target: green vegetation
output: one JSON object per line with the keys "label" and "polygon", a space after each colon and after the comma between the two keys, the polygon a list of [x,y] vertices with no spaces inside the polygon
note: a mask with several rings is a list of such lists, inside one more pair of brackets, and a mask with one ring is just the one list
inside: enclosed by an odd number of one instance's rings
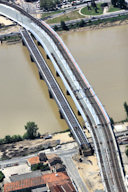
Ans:
{"label": "green vegetation", "polygon": [[125,101],[124,103],[124,108],[128,119],[128,105]]}
{"label": "green vegetation", "polygon": [[111,0],[111,4],[115,7],[122,9],[125,9],[126,8],[126,4],[125,0]]}
{"label": "green vegetation", "polygon": [[50,16],[63,12],[63,10],[58,10],[56,11],[45,13],[42,14],[42,19],[46,17]]}
{"label": "green vegetation", "polygon": [[39,133],[36,131],[39,129],[35,123],[36,122],[27,122],[27,125],[26,123],[25,128],[26,132],[23,137],[26,139],[33,139],[37,138],[37,137]]}
{"label": "green vegetation", "polygon": [[22,136],[18,135],[12,135],[14,136],[7,135],[2,139],[0,139],[0,145],[3,144],[7,144],[16,142],[21,141],[25,139],[34,139],[40,137],[40,133],[36,131],[38,130],[38,128],[36,124],[34,123],[36,122],[28,122],[25,126],[26,133]]}
{"label": "green vegetation", "polygon": [[40,7],[45,10],[50,11],[48,10],[53,10],[57,7],[55,6],[61,2],[58,0],[40,0]]}
{"label": "green vegetation", "polygon": [[2,171],[0,171],[0,182],[2,182],[5,177]]}
{"label": "green vegetation", "polygon": [[82,9],[81,8],[81,13],[85,15],[99,15],[103,14],[103,8],[101,7],[101,3],[97,4],[95,4],[92,6],[93,5],[85,7]]}
{"label": "green vegetation", "polygon": [[63,22],[77,19],[84,18],[84,16],[81,16],[77,10],[74,11],[69,13],[66,13],[63,15],[62,16],[47,20],[47,22],[48,24],[59,23],[62,21],[65,21]]}
{"label": "green vegetation", "polygon": [[109,8],[108,12],[112,12],[119,11],[121,9],[116,7],[115,8],[112,4]]}
{"label": "green vegetation", "polygon": [[68,28],[63,20],[62,22],[61,20],[61,26],[62,30],[68,30]]}
{"label": "green vegetation", "polygon": [[3,138],[5,139],[0,139],[0,144],[7,144],[16,142],[24,140],[23,139],[23,137],[19,135],[14,135],[12,136],[8,135]]}
{"label": "green vegetation", "polygon": [[36,164],[31,166],[31,170],[34,171],[38,170],[45,171],[50,170],[49,166],[47,165],[49,164],[38,163],[40,164]]}
{"label": "green vegetation", "polygon": [[125,152],[125,153],[128,158],[128,147],[127,145]]}

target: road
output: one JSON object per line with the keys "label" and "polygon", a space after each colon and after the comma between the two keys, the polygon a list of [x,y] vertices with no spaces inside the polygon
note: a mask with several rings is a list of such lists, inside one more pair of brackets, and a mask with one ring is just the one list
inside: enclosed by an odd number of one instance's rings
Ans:
{"label": "road", "polygon": [[72,178],[74,180],[77,186],[79,191],[83,192],[87,192],[88,191],[78,172],[78,171],[72,159],[72,156],[70,155],[65,155],[67,156],[60,155],[60,156],[62,159],[67,168],[68,173],[71,179]]}

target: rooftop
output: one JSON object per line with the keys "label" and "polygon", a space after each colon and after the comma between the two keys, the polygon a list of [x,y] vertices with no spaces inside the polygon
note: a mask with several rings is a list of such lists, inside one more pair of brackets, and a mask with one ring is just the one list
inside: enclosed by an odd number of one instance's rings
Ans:
{"label": "rooftop", "polygon": [[4,186],[4,192],[16,191],[17,190],[31,188],[35,186],[38,186],[45,185],[45,181],[44,181],[43,177],[33,177],[35,178],[30,178],[22,180],[17,181],[10,183],[6,183]]}
{"label": "rooftop", "polygon": [[18,175],[14,175],[10,177],[11,182],[13,182],[25,179],[36,177],[42,176],[42,174],[40,170],[36,170],[38,171],[34,171],[29,173]]}
{"label": "rooftop", "polygon": [[33,157],[28,159],[28,163],[31,165],[37,164],[40,163],[39,156],[35,156]]}

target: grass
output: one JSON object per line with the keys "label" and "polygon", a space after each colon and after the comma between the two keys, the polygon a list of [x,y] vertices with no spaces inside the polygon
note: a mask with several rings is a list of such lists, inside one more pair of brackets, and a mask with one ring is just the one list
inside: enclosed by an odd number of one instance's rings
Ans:
{"label": "grass", "polygon": [[98,5],[97,3],[97,7],[98,9],[96,13],[95,9],[91,6],[90,5],[91,10],[88,10],[88,7],[83,7],[85,8],[81,9],[81,13],[85,15],[99,15],[103,14],[103,10],[101,6],[101,3],[99,3]]}
{"label": "grass", "polygon": [[42,19],[48,16],[51,16],[56,14],[59,13],[63,12],[63,10],[59,10],[57,11],[56,11],[45,13],[42,14]]}
{"label": "grass", "polygon": [[72,12],[66,14],[66,13],[62,16],[47,20],[47,22],[48,24],[59,23],[62,21],[68,21],[77,19],[84,18],[84,16],[81,16],[78,11],[79,10],[76,10]]}
{"label": "grass", "polygon": [[121,10],[119,9],[121,8],[116,8],[111,5],[108,11],[109,12],[113,12]]}

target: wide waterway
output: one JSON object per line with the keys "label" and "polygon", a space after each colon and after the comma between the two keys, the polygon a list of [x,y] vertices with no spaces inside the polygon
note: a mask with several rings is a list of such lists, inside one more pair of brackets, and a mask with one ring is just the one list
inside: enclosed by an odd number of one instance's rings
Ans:
{"label": "wide waterway", "polygon": [[60,120],[57,106],[54,100],[49,99],[48,89],[44,81],[40,81],[37,69],[35,64],[30,61],[29,52],[28,54],[27,48],[23,47],[21,43],[20,44],[10,45],[0,45],[0,104],[0,138],[8,134],[12,135],[15,134],[22,134],[25,132],[24,125],[29,121],[35,121],[39,128],[39,132],[44,133],[48,132],[50,133],[63,130],[67,128],[67,126],[64,120]]}
{"label": "wide waterway", "polygon": [[62,34],[61,36],[82,70],[88,80],[94,89],[97,95],[101,101],[109,115],[111,117],[116,121],[124,120],[126,116],[123,105],[124,101],[128,101],[128,25],[124,25],[122,26],[114,27],[101,29],[97,30],[87,31],[82,31],[70,32]]}
{"label": "wide waterway", "polygon": [[[50,100],[48,94],[47,87],[44,82],[39,80],[38,72],[34,63],[31,63],[27,49],[20,44],[13,45],[0,45],[0,100],[0,137],[3,137],[8,134],[21,134],[25,133],[24,126],[28,121],[34,121],[38,124],[40,133],[60,131],[67,128],[67,126],[64,120],[60,120],[57,106],[54,100]],[[94,31],[81,31],[65,33],[61,35],[64,41],[77,61],[80,67],[93,87],[97,95],[105,107],[110,116],[114,118],[117,121],[121,120],[125,118],[125,113],[123,107],[123,102],[128,100],[128,91],[127,87],[128,79],[128,66],[127,62],[128,46],[128,26],[118,26],[120,27],[107,28]]]}

